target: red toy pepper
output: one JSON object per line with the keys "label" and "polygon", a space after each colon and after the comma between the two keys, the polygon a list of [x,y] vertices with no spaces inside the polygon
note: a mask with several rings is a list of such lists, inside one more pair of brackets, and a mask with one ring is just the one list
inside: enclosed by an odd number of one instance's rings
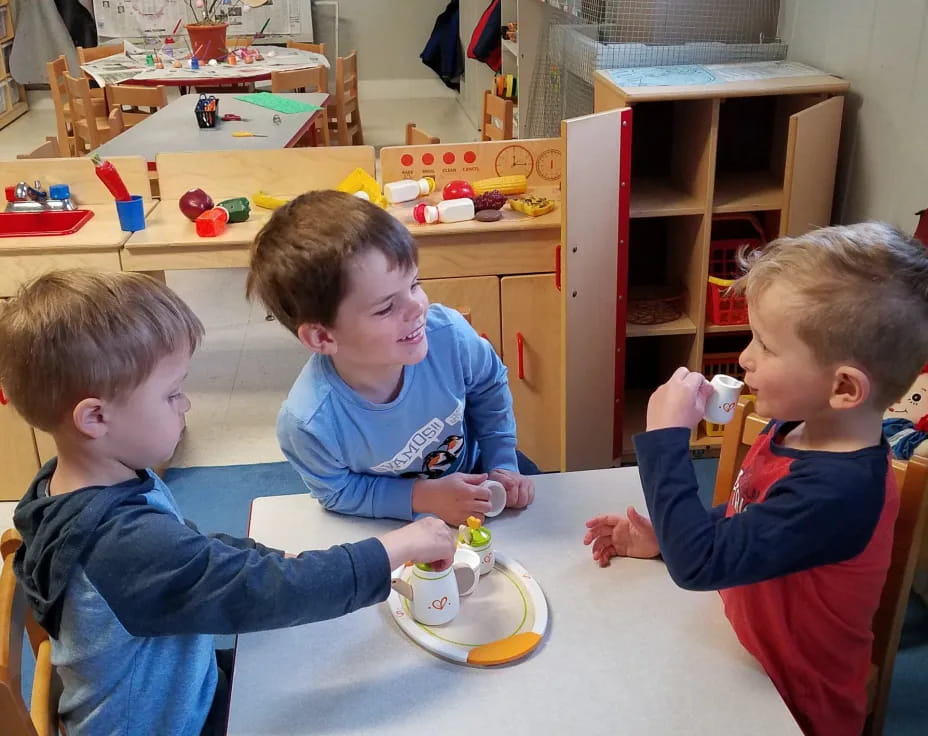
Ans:
{"label": "red toy pepper", "polygon": [[195,226],[197,235],[201,237],[215,237],[222,234],[226,230],[229,217],[229,213],[223,207],[215,207],[204,212],[195,219]]}
{"label": "red toy pepper", "polygon": [[130,201],[131,197],[122,179],[115,167],[108,161],[103,161],[99,155],[95,154],[90,157],[95,167],[95,173],[100,180],[107,188],[117,201]]}

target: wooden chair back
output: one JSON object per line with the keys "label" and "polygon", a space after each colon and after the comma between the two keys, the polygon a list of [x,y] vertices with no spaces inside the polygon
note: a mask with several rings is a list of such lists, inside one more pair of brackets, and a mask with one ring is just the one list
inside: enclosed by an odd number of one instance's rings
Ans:
{"label": "wooden chair back", "polygon": [[81,65],[117,54],[123,52],[124,48],[122,44],[110,44],[93,47],[76,47],[77,55],[80,66]]}
{"label": "wooden chair back", "polygon": [[116,135],[119,131],[112,130],[109,126],[108,117],[102,117],[95,114],[96,110],[93,100],[88,80],[83,77],[77,78],[65,73],[65,81],[71,108],[71,118],[74,141],[75,153],[79,156],[95,149]]}
{"label": "wooden chair back", "polygon": [[509,140],[513,138],[513,104],[511,100],[507,100],[497,96],[490,90],[485,90],[484,98],[481,130],[482,132],[481,141]]}
{"label": "wooden chair back", "polygon": [[276,93],[291,92],[326,92],[324,74],[325,69],[321,67],[308,68],[286,71],[273,71],[271,76],[272,92]]}
{"label": "wooden chair back", "polygon": [[167,105],[168,101],[165,87],[160,85],[152,87],[133,85],[107,85],[106,90],[106,97],[110,111],[117,108],[121,109],[123,121],[126,128],[134,126]]}
{"label": "wooden chair back", "polygon": [[[880,736],[885,718],[894,664],[925,527],[928,510],[928,460],[917,456],[907,462],[892,460],[892,467],[900,495],[900,507],[894,530],[890,565],[872,626],[873,634],[872,667],[868,684],[868,719],[864,732],[865,736]],[[732,421],[725,430],[713,498],[713,506],[727,502],[739,470],[748,451],[769,421],[753,412],[754,403],[751,399],[741,398]]]}
{"label": "wooden chair back", "polygon": [[421,129],[416,127],[414,121],[406,124],[405,145],[419,145],[436,144],[440,143],[440,138],[433,136]]}
{"label": "wooden chair back", "polygon": [[55,60],[47,63],[47,74],[56,116],[57,136],[60,156],[67,157],[75,155],[73,133],[71,121],[71,113],[67,88],[64,80],[67,73],[67,63],[65,55],[61,55]]}
{"label": "wooden chair back", "polygon": [[[0,551],[3,560],[0,572],[0,723],[4,724],[3,733],[7,736],[55,736],[58,732],[58,704],[61,692],[61,682],[51,662],[51,645],[48,635],[36,622],[13,572],[12,559],[22,541],[15,529],[8,529],[0,539]],[[30,704],[25,703],[22,693],[22,656],[24,635],[28,635],[36,660]]]}
{"label": "wooden chair back", "polygon": [[[326,45],[323,43],[314,43],[291,41],[287,41],[287,48],[292,48],[316,53],[326,56]],[[323,87],[319,90],[323,92],[328,92],[328,75],[329,69],[325,67],[320,67],[321,71],[321,75]]]}
{"label": "wooden chair back", "polygon": [[348,56],[336,59],[335,88],[335,100],[330,102],[328,106],[329,127],[337,135],[338,145],[363,145],[363,135],[358,98],[358,67],[357,52],[353,50]]}

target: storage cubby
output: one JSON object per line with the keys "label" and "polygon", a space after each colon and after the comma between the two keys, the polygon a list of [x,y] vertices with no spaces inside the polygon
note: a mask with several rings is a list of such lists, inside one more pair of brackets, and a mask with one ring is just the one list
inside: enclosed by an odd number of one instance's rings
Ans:
{"label": "storage cubby", "polygon": [[695,335],[631,337],[626,342],[624,369],[625,373],[625,387],[623,403],[622,459],[632,459],[634,454],[631,436],[645,430],[648,399],[655,389],[667,380],[680,365],[691,366],[696,346]]}
{"label": "storage cubby", "polygon": [[631,173],[632,177],[630,214],[631,218],[670,215],[702,214],[705,210],[709,193],[710,162],[705,154],[712,134],[713,108],[711,101],[690,101],[660,102],[636,108],[633,125]]}
{"label": "storage cubby", "polygon": [[[753,218],[746,239],[762,242],[784,235],[796,235],[831,221],[831,207],[846,81],[827,74],[774,78],[759,78],[757,63],[745,69],[733,64],[733,81],[673,86],[620,86],[603,70],[594,75],[595,111],[631,107],[631,157],[620,162],[620,171],[630,171],[627,274],[629,311],[643,284],[677,284],[686,287],[684,315],[676,320],[648,325],[625,323],[626,351],[621,358],[618,403],[621,409],[621,460],[633,459],[630,436],[644,427],[647,397],[679,365],[705,372],[711,368],[704,360],[725,356],[728,368],[737,369],[737,356],[750,340],[746,309],[728,311],[728,324],[707,324],[709,277],[722,264],[727,271],[744,235],[726,231],[716,220],[746,214]],[[694,431],[691,447],[700,454],[717,451],[722,437],[706,435],[704,427]],[[723,254],[718,251],[721,241],[726,241]]]}

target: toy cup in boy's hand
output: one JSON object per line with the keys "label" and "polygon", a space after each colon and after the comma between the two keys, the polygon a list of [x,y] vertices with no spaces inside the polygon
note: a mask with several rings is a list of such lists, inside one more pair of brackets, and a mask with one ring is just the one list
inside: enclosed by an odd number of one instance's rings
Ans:
{"label": "toy cup in boy's hand", "polygon": [[647,431],[669,428],[694,428],[703,417],[707,402],[713,391],[712,385],[700,373],[692,372],[680,366],[666,383],[657,388],[650,398],[647,411]]}
{"label": "toy cup in boy's hand", "polygon": [[627,508],[626,517],[616,514],[605,514],[586,521],[587,531],[584,538],[584,545],[592,545],[593,559],[602,567],[608,566],[612,557],[623,556],[641,558],[652,558],[657,556],[660,552],[656,536],[650,521],[636,512],[635,508],[631,506]]}
{"label": "toy cup in boy's hand", "polygon": [[465,522],[468,516],[474,516],[483,521],[484,517],[491,509],[490,490],[482,485],[487,479],[487,474],[467,474],[458,472],[435,479],[416,480],[413,487],[413,508],[414,512],[435,514],[449,524],[457,525]]}
{"label": "toy cup in boy's hand", "polygon": [[726,424],[733,419],[739,396],[744,385],[742,381],[723,374],[719,374],[712,377],[710,384],[713,391],[706,401],[704,417],[707,421],[717,424]]}

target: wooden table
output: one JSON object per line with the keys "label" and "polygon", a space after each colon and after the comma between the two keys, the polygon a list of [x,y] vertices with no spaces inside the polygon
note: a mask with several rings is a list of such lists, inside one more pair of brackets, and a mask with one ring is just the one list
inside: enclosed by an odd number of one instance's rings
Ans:
{"label": "wooden table", "polygon": [[[182,95],[138,124],[128,129],[94,151],[105,158],[116,155],[141,155],[152,165],[158,154],[166,152],[186,152],[256,150],[276,149],[293,147],[308,131],[314,131],[314,121],[321,111],[294,113],[277,113],[273,110],[235,99],[238,93],[222,93],[213,95],[219,99],[218,116],[231,113],[240,115],[245,120],[224,122],[220,120],[215,128],[200,128],[193,113],[199,94]],[[324,93],[286,93],[281,96],[324,108],[328,95]],[[263,137],[233,138],[234,131],[248,131],[267,136]],[[281,122],[277,125],[273,121],[274,115],[279,115]]]}
{"label": "wooden table", "polygon": [[[605,569],[597,568],[582,541],[585,520],[598,513],[623,510],[630,503],[645,511],[636,468],[623,468],[536,477],[537,501],[524,513],[507,512],[492,521],[496,549],[516,559],[540,582],[548,601],[550,620],[547,637],[529,659],[503,668],[480,670],[446,662],[418,647],[399,630],[384,603],[332,621],[238,637],[228,734],[426,734],[547,734],[551,733],[692,734],[798,735],[800,731],[765,673],[735,639],[716,593],[691,593],[675,587],[661,561],[621,559]],[[365,538],[396,527],[392,522],[342,516],[326,512],[307,494],[254,499],[249,531],[258,541],[294,552]]]}

